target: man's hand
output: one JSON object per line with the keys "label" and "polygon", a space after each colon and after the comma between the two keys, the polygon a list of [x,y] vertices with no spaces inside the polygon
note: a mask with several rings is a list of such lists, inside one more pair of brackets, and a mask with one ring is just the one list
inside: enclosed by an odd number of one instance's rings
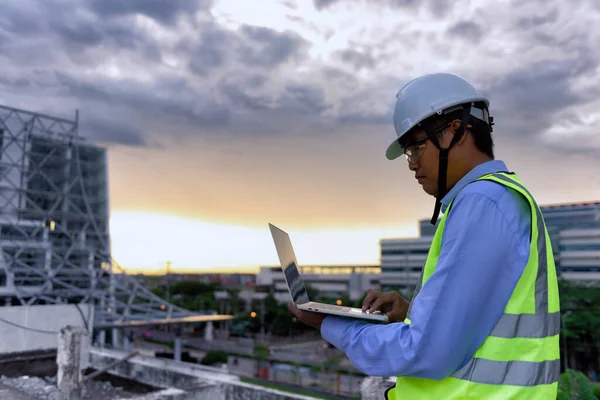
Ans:
{"label": "man's hand", "polygon": [[362,308],[362,312],[373,312],[378,310],[387,315],[389,322],[404,322],[409,306],[409,302],[398,293],[394,291],[383,292],[368,290],[367,295],[363,301]]}
{"label": "man's hand", "polygon": [[325,314],[314,312],[300,310],[295,307],[292,303],[288,303],[288,308],[296,318],[305,324],[310,326],[316,329],[320,330],[322,322],[326,316]]}

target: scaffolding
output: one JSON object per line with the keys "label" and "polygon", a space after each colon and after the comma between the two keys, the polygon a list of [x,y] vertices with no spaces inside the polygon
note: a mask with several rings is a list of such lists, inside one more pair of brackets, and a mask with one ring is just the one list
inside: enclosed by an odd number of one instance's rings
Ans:
{"label": "scaffolding", "polygon": [[167,302],[143,287],[111,258],[109,223],[109,205],[106,149],[90,143],[78,136],[78,111],[73,121],[0,105],[0,294],[5,306],[42,304],[91,303],[95,305],[95,323],[100,324],[123,321],[179,318],[197,315]]}

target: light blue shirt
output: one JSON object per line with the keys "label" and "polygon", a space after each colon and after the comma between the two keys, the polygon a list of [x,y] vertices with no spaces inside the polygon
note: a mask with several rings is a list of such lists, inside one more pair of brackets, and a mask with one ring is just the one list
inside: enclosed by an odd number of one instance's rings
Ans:
{"label": "light blue shirt", "polygon": [[435,271],[413,300],[410,319],[411,323],[374,324],[332,316],[325,317],[321,329],[323,338],[345,353],[356,368],[370,376],[407,376],[441,380],[466,364],[485,340],[500,317],[528,261],[530,229],[530,210],[527,201],[519,194],[503,185],[488,181],[474,181],[485,174],[508,171],[505,164],[497,159],[477,166],[462,178],[442,200],[442,211],[454,199],[451,212],[446,220],[441,251]]}

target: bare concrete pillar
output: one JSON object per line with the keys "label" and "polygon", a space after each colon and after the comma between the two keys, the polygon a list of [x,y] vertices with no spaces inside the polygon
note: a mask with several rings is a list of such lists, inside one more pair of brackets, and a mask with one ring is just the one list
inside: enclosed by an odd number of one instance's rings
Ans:
{"label": "bare concrete pillar", "polygon": [[111,343],[112,347],[117,349],[122,348],[123,345],[121,335],[119,328],[112,328],[111,331],[112,335],[111,339]]}
{"label": "bare concrete pillar", "polygon": [[384,393],[385,395],[386,390],[393,386],[395,382],[383,377],[367,377],[362,380],[361,386],[361,399],[368,400],[379,400],[385,398]]}
{"label": "bare concrete pillar", "polygon": [[125,332],[124,330],[123,335],[123,347],[126,351],[130,351],[134,348],[133,341],[134,336],[132,332]]}
{"label": "bare concrete pillar", "polygon": [[101,330],[98,334],[98,339],[97,339],[99,347],[103,349],[106,342],[106,334],[105,330]]}
{"label": "bare concrete pillar", "polygon": [[87,357],[89,357],[89,351],[88,334],[83,327],[66,326],[60,330],[57,349],[57,365],[58,369],[57,378],[57,385],[58,389],[57,396],[57,400],[81,400],[81,387],[82,371],[87,365]]}
{"label": "bare concrete pillar", "polygon": [[174,328],[175,332],[174,345],[174,360],[177,361],[181,361],[182,355],[182,329],[180,325],[176,325]]}
{"label": "bare concrete pillar", "polygon": [[214,338],[214,325],[212,321],[206,323],[204,339],[209,342],[213,340]]}

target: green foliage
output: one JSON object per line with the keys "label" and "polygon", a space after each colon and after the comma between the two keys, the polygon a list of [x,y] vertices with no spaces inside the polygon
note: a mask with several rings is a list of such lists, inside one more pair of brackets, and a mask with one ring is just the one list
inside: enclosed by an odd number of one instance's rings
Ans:
{"label": "green foliage", "polygon": [[326,373],[330,373],[337,370],[340,364],[341,360],[340,358],[336,357],[329,357],[322,365],[323,369]]}
{"label": "green foliage", "polygon": [[195,281],[184,281],[182,282],[178,282],[171,284],[170,290],[172,295],[180,294],[187,297],[191,297],[208,293],[215,292],[213,291],[222,289],[220,283],[207,283]]}
{"label": "green foliage", "polygon": [[319,292],[317,289],[310,285],[306,285],[306,289],[309,299],[318,299],[319,297]]}
{"label": "green foliage", "polygon": [[277,336],[286,336],[292,334],[296,334],[308,331],[314,331],[314,329],[296,321],[293,316],[289,311],[286,305],[278,303],[273,294],[268,294],[264,300],[264,316],[260,315],[263,310],[262,301],[258,300],[253,300],[251,308],[257,314],[255,318],[250,318],[248,315],[240,316],[239,320],[246,320],[250,321],[248,328],[250,331],[256,333],[260,331],[261,321],[264,321],[265,327],[265,331]]}
{"label": "green foliage", "polygon": [[594,389],[593,385],[585,375],[581,372],[569,369],[560,376],[557,400],[596,400],[597,398],[594,393]]}
{"label": "green foliage", "polygon": [[600,399],[600,383],[594,383],[593,386],[593,392],[597,399]]}
{"label": "green foliage", "polygon": [[254,356],[257,360],[262,361],[264,361],[268,360],[269,356],[269,348],[265,345],[260,344],[256,344],[254,347]]}
{"label": "green foliage", "polygon": [[212,351],[212,350],[207,352],[200,362],[200,364],[205,365],[212,365],[220,363],[227,363],[227,357],[228,359],[227,353],[226,353],[222,351]]}
{"label": "green foliage", "polygon": [[[577,369],[583,371],[600,370],[600,347],[596,334],[600,331],[600,286],[591,284],[578,284],[564,280],[559,282],[561,307],[563,318],[562,334],[566,336],[569,358],[577,361]],[[565,343],[561,341],[561,347]]]}
{"label": "green foliage", "polygon": [[[169,290],[172,303],[177,306],[193,311],[217,310],[217,302],[214,295],[214,292],[222,289],[220,283],[206,283],[194,281],[185,281],[172,283]],[[167,298],[167,287],[164,285],[151,291],[161,298]]]}

